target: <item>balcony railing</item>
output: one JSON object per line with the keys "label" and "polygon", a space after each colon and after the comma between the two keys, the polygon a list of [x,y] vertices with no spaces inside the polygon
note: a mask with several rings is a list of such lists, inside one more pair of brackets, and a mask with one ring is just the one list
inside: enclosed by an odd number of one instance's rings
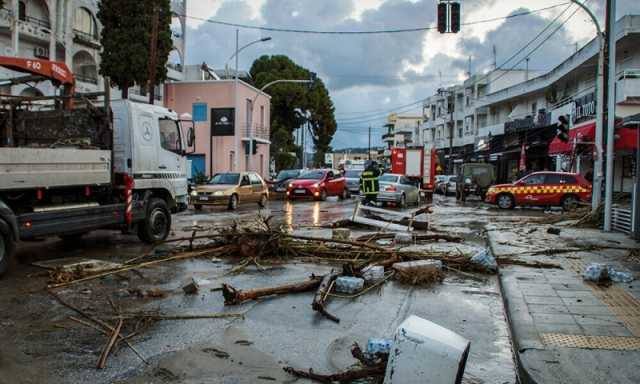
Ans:
{"label": "balcony railing", "polygon": [[98,80],[97,76],[88,75],[78,74],[74,74],[75,77],[77,81],[93,84],[98,84]]}
{"label": "balcony railing", "polygon": [[255,139],[270,140],[270,131],[268,127],[260,124],[256,124],[252,126],[246,127],[242,130],[242,137],[250,137]]}
{"label": "balcony railing", "polygon": [[29,16],[23,16],[19,18],[21,19],[20,20],[31,24],[36,25],[42,28],[49,29],[51,28],[51,24],[48,20],[44,20],[37,18]]}
{"label": "balcony railing", "polygon": [[183,66],[179,63],[167,63],[167,67],[174,70],[178,72],[182,72],[183,70]]}
{"label": "balcony railing", "polygon": [[74,42],[86,45],[95,49],[99,49],[101,46],[98,39],[97,35],[73,29],[73,33],[74,37]]}

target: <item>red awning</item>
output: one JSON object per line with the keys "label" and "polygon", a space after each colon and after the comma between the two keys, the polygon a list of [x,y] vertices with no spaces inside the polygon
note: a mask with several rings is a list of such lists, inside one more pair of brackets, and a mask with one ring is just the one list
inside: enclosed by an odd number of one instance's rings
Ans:
{"label": "red awning", "polygon": [[593,142],[595,137],[595,129],[596,125],[594,121],[582,125],[569,130],[569,139],[566,143],[562,141],[557,137],[554,138],[550,144],[548,154],[551,155],[555,155],[569,153],[573,152],[574,140],[578,143],[585,142]]}
{"label": "red awning", "polygon": [[616,141],[615,142],[615,150],[634,150],[637,148],[637,144],[638,128],[624,127],[620,127],[615,130]]}

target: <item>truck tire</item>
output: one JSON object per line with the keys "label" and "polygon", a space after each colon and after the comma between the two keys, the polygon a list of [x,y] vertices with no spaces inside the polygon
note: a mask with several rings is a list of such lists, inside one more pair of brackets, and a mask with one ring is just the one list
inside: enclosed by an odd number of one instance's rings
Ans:
{"label": "truck tire", "polygon": [[0,231],[0,277],[4,275],[8,270],[12,268],[15,262],[15,242],[11,235],[7,233]]}
{"label": "truck tire", "polygon": [[165,240],[169,234],[171,226],[171,216],[167,204],[163,199],[157,198],[152,198],[149,202],[146,216],[143,221],[138,224],[138,237],[144,242],[150,244]]}

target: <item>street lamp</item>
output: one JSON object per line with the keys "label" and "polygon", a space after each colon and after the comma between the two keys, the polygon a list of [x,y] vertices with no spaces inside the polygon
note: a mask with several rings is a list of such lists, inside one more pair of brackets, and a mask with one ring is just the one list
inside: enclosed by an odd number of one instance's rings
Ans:
{"label": "street lamp", "polygon": [[603,156],[603,139],[604,133],[603,126],[604,104],[604,73],[605,47],[602,29],[594,13],[585,5],[577,0],[570,0],[583,9],[591,18],[597,29],[597,37],[599,44],[599,49],[598,64],[596,74],[596,95],[597,99],[596,122],[596,135],[595,139],[596,155],[594,161],[593,183],[592,192],[592,213],[594,213],[600,204],[603,174],[603,166],[602,162]]}
{"label": "street lamp", "polygon": [[[270,41],[272,37],[267,37],[256,40],[249,43],[239,48],[239,29],[236,29],[236,49],[234,53],[227,62],[234,58],[235,58],[234,89],[234,124],[238,126],[238,70],[239,62],[238,57],[240,52],[245,49],[252,45],[257,43]],[[239,130],[235,132],[234,145],[235,149],[234,162],[234,170],[238,172],[240,171],[239,163],[240,153],[240,134]]]}
{"label": "street lamp", "polygon": [[[251,122],[253,122],[253,114],[255,106],[257,99],[262,92],[269,87],[276,84],[283,83],[289,83],[306,84],[313,83],[313,80],[309,80],[279,79],[268,83],[261,88],[256,94],[252,101],[251,106]],[[248,151],[249,151],[247,161],[247,171],[251,171],[251,162],[253,151],[253,130],[249,123],[247,125],[249,145]],[[303,155],[304,157],[304,150]]]}

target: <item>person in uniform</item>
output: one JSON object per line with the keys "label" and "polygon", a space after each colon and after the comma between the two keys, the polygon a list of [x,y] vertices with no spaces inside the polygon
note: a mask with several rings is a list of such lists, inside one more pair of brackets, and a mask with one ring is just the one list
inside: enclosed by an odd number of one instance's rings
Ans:
{"label": "person in uniform", "polygon": [[377,196],[379,192],[379,187],[378,178],[380,175],[380,171],[378,165],[373,161],[369,160],[365,165],[365,169],[362,173],[360,177],[360,189],[365,198],[365,204],[370,205],[375,205],[377,200]]}

